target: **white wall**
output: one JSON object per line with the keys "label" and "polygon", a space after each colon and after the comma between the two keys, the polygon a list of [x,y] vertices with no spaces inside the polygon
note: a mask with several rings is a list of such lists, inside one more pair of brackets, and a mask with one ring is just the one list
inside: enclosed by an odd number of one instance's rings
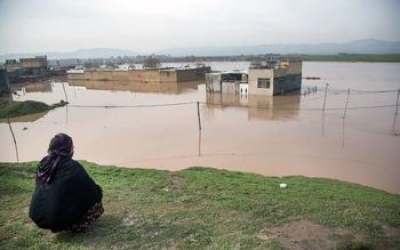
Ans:
{"label": "white wall", "polygon": [[[273,94],[273,70],[271,69],[249,69],[249,77],[248,88],[249,94],[253,95],[261,95],[272,96]],[[258,88],[257,85],[257,79],[260,78],[269,78],[270,80],[270,87],[269,89],[263,88]]]}

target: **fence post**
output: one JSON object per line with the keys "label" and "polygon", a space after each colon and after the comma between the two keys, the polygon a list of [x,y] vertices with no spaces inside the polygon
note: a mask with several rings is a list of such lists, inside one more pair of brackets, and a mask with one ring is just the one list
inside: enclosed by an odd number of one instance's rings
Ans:
{"label": "fence post", "polygon": [[397,117],[399,106],[400,91],[400,90],[399,88],[397,96],[396,109],[395,116]]}
{"label": "fence post", "polygon": [[62,85],[64,92],[66,100],[67,104],[68,102],[68,97],[65,89],[64,82],[62,82]]}
{"label": "fence post", "polygon": [[12,135],[15,147],[17,161],[19,164],[19,156],[17,144],[14,132],[13,131],[9,118],[7,116],[7,120],[9,127],[10,131]]}
{"label": "fence post", "polygon": [[198,122],[199,130],[201,130],[201,121],[199,107],[199,103],[197,100],[197,108]]}
{"label": "fence post", "polygon": [[399,88],[397,95],[396,108],[396,109],[394,117],[393,125],[392,128],[394,135],[397,135],[395,131],[395,127],[397,119],[398,112],[399,108],[400,90]]}
{"label": "fence post", "polygon": [[324,130],[325,124],[324,126],[325,120],[325,115],[326,105],[327,93],[329,84],[327,82],[326,85],[324,99],[322,111],[322,127],[321,131],[322,133],[322,137],[324,137]]}
{"label": "fence post", "polygon": [[345,111],[344,109],[343,119],[345,119],[346,114],[348,106],[349,99],[350,95],[350,90],[351,92],[350,87],[347,92],[347,97],[345,105]]}
{"label": "fence post", "polygon": [[325,93],[323,105],[322,112],[324,113],[326,108],[326,104],[327,94],[329,84],[327,82],[326,84]]}

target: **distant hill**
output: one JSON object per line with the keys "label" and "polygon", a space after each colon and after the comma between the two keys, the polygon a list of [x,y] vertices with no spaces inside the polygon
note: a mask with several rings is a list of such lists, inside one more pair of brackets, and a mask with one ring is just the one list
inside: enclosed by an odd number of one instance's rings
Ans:
{"label": "distant hill", "polygon": [[[178,48],[168,49],[154,52],[154,54],[163,55],[168,55],[176,57],[181,56],[222,56],[245,55],[253,55],[274,53],[285,54],[334,55],[339,53],[360,54],[400,54],[400,41],[387,41],[372,39],[366,39],[364,40],[358,40],[345,43],[329,43],[307,44],[268,44],[252,46],[220,47],[204,47]],[[144,55],[149,53],[141,53],[123,49],[97,48],[91,49],[82,49],[70,52],[58,52],[27,54],[16,54],[0,55],[0,62],[3,62],[7,59],[14,59],[26,57],[31,57],[39,55],[47,55],[49,59],[82,58],[102,58]]]}
{"label": "distant hill", "polygon": [[[61,53],[64,58],[94,58],[104,58],[115,57],[122,56],[120,57],[127,56],[134,56],[138,55],[138,54],[129,50],[123,49],[98,48],[93,48],[95,49],[80,49],[68,54],[69,53]],[[56,56],[51,54],[48,56]],[[58,58],[60,58],[59,55]]]}
{"label": "distant hill", "polygon": [[393,42],[371,39],[367,39],[365,40],[359,40],[346,43],[329,43],[307,44],[269,44],[253,46],[221,47],[207,47],[185,48],[178,48],[163,50],[156,53],[157,54],[161,54],[175,56],[188,56],[192,55],[197,56],[218,56],[262,54],[272,53],[289,54],[322,54],[331,55],[341,53],[368,54],[400,54],[400,41]]}

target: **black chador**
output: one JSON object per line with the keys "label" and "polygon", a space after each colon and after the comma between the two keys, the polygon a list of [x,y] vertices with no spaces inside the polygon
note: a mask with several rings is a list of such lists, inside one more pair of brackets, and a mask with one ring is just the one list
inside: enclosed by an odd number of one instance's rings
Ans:
{"label": "black chador", "polygon": [[51,141],[49,146],[48,155],[42,159],[38,165],[36,173],[36,185],[34,190],[30,207],[29,216],[40,228],[49,229],[54,232],[67,231],[81,231],[87,228],[103,213],[102,200],[102,189],[93,180],[88,174],[80,163],[72,159],[73,151],[72,138],[64,134],[57,134]]}

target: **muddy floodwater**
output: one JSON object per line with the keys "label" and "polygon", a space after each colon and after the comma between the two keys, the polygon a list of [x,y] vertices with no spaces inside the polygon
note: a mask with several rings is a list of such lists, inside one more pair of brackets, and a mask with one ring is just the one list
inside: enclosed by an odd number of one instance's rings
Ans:
{"label": "muddy floodwater", "polygon": [[[178,170],[192,166],[202,166],[257,173],[268,176],[302,175],[313,177],[333,178],[369,186],[400,194],[400,113],[396,118],[396,108],[400,86],[400,64],[382,63],[335,63],[303,62],[303,77],[320,77],[320,80],[304,80],[301,92],[272,97],[243,96],[206,93],[204,82],[173,83],[152,83],[140,88],[129,82],[94,82],[90,81],[64,82],[53,82],[29,85],[13,94],[13,100],[37,100],[51,104],[65,99],[64,88],[70,105],[21,121],[11,123],[17,141],[18,157],[19,162],[38,160],[45,155],[49,140],[57,133],[64,132],[73,137],[75,146],[75,159],[82,159],[102,164],[132,167]],[[0,123],[0,162],[17,162],[16,150],[8,123]],[[208,64],[214,70],[248,69],[248,62],[213,62]],[[200,131],[198,110],[200,115]]]}

